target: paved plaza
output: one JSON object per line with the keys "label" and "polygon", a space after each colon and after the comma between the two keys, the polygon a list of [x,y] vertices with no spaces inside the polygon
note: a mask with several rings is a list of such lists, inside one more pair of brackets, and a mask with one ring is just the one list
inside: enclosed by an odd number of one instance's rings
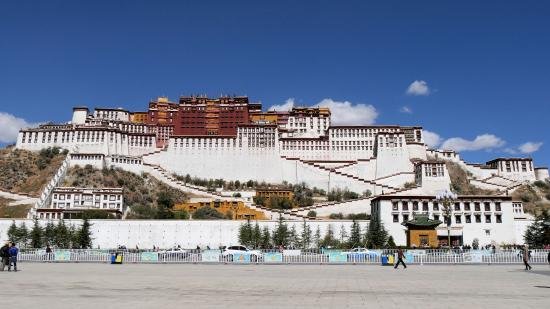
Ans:
{"label": "paved plaza", "polygon": [[322,308],[485,308],[495,307],[518,308],[548,308],[550,304],[550,267],[546,265],[536,265],[531,272],[524,272],[521,265],[475,265],[469,266],[411,265],[406,270],[372,265],[164,265],[135,265],[32,263],[24,263],[19,266],[24,270],[17,273],[0,272],[1,289],[0,296],[11,303],[10,308],[94,308],[98,309],[115,308]]}

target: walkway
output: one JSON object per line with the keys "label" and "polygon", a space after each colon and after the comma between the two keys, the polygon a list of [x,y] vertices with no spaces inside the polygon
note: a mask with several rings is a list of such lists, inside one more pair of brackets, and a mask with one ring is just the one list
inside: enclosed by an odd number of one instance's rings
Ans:
{"label": "walkway", "polygon": [[125,265],[91,264],[43,264],[21,263],[22,272],[16,273],[0,272],[0,279],[11,284],[2,285],[0,296],[11,301],[11,308],[41,308],[45,306],[58,309],[65,308],[225,308],[441,308],[543,308],[548,306],[550,291],[550,266],[535,266],[532,272],[524,272],[521,265],[491,266],[484,265],[470,266],[410,266],[406,270],[380,266],[292,265]]}

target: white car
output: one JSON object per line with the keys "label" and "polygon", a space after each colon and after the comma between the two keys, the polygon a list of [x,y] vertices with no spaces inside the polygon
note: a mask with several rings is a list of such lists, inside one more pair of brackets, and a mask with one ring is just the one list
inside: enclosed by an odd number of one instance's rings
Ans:
{"label": "white car", "polygon": [[355,248],[350,251],[344,252],[342,252],[342,254],[347,255],[348,259],[353,260],[358,260],[373,259],[380,255],[379,254],[378,252],[369,250],[365,248]]}
{"label": "white car", "polygon": [[260,250],[251,250],[246,247],[241,245],[236,245],[238,246],[230,246],[225,248],[222,253],[222,258],[227,261],[231,261],[232,262],[234,258],[234,255],[249,255],[250,257],[250,261],[252,262],[256,262],[260,260],[263,256]]}

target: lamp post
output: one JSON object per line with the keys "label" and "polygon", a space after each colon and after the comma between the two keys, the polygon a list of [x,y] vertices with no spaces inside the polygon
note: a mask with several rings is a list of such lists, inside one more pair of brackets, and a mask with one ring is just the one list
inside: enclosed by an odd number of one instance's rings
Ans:
{"label": "lamp post", "polygon": [[453,202],[457,199],[458,196],[456,194],[449,190],[445,190],[440,192],[436,195],[436,199],[443,207],[443,211],[445,215],[446,219],[448,241],[449,251],[451,250],[451,245],[450,234],[451,224],[452,206]]}

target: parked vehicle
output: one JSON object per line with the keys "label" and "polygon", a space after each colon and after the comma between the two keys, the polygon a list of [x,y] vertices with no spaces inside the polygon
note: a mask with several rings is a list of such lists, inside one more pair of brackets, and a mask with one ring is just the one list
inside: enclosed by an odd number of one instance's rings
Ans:
{"label": "parked vehicle", "polygon": [[228,261],[230,262],[234,261],[235,255],[246,255],[250,256],[250,261],[253,262],[257,262],[261,260],[263,256],[260,250],[251,250],[246,247],[247,246],[238,245],[236,246],[231,246],[224,248],[222,254],[222,258],[224,261]]}
{"label": "parked vehicle", "polygon": [[186,259],[190,257],[190,253],[189,250],[185,250],[180,248],[171,248],[173,249],[159,251],[158,254],[159,259],[178,260],[182,260]]}
{"label": "parked vehicle", "polygon": [[378,252],[369,250],[365,248],[353,248],[353,249],[349,251],[343,252],[341,253],[347,255],[348,262],[349,261],[360,261],[371,260],[381,255]]}

